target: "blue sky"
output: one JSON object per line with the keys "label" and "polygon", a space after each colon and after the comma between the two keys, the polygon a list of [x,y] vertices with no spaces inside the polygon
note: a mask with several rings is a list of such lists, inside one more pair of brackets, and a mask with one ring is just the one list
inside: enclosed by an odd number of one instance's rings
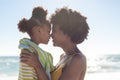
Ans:
{"label": "blue sky", "polygon": [[[32,11],[33,8],[37,6],[42,6],[46,9],[48,10],[48,17],[58,8],[65,6],[69,6],[68,7],[78,11],[83,15],[87,17],[87,21],[89,25],[90,29],[90,32],[87,40],[81,44],[78,45],[79,49],[87,56],[102,54],[115,53],[120,53],[120,0],[0,0],[0,43],[1,47],[0,48],[0,56],[5,55],[12,55],[18,56],[19,54],[18,44],[19,40],[20,39],[24,37],[28,37],[27,35],[22,33],[18,31],[17,25],[20,19],[24,17],[28,19],[30,18]],[[40,47],[52,53],[54,57],[61,54],[61,52],[63,52],[61,48],[55,47],[55,49],[52,45],[52,42],[50,41],[48,45],[45,45],[41,44]]]}

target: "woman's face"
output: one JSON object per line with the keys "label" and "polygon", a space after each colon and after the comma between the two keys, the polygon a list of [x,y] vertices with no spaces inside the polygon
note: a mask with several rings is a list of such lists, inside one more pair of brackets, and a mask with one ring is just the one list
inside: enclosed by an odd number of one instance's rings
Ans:
{"label": "woman's face", "polygon": [[63,33],[59,28],[59,26],[55,25],[54,26],[52,29],[52,33],[51,36],[53,40],[53,45],[56,46],[62,47],[66,42],[68,38],[68,36]]}

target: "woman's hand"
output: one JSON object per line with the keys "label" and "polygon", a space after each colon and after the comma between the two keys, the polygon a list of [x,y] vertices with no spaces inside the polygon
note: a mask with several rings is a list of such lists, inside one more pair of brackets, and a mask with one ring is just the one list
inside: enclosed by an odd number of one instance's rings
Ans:
{"label": "woman's hand", "polygon": [[27,50],[22,50],[20,57],[20,61],[24,63],[29,65],[30,66],[35,68],[37,74],[38,80],[43,80],[41,79],[48,80],[49,80],[48,76],[46,75],[45,71],[42,66],[40,62],[39,61],[38,55],[37,52],[33,53],[32,53]]}
{"label": "woman's hand", "polygon": [[35,68],[36,67],[40,64],[38,57],[38,54],[36,53],[32,53],[27,50],[22,50],[22,52],[20,56],[20,61],[24,63],[29,65],[30,66]]}

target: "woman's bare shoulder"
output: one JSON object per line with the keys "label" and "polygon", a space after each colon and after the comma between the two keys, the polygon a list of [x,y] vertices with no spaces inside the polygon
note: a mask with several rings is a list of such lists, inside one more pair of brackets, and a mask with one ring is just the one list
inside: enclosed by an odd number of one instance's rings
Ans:
{"label": "woman's bare shoulder", "polygon": [[85,63],[86,65],[86,59],[85,55],[81,54],[83,55],[78,54],[74,55],[71,61],[71,64],[75,65],[73,64],[79,64],[80,65]]}

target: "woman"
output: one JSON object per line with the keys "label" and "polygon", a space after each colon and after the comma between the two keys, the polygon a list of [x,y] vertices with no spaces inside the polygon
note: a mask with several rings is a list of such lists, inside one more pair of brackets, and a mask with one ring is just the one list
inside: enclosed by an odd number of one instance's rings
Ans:
{"label": "woman", "polygon": [[[52,32],[51,36],[53,39],[54,46],[58,46],[62,48],[63,49],[65,53],[61,55],[60,60],[56,66],[56,68],[51,74],[52,80],[84,80],[84,78],[86,71],[86,58],[84,54],[78,49],[77,44],[79,44],[83,42],[87,37],[89,31],[89,27],[86,21],[86,17],[82,16],[79,12],[75,11],[74,11],[71,9],[66,8],[56,9],[55,15],[54,13],[51,18],[51,23],[53,27],[52,28]],[[31,62],[35,64],[30,66],[33,66],[35,68],[38,74],[44,71],[43,69],[41,70],[42,67],[41,64],[38,63],[37,55],[31,55],[27,56],[28,55],[21,55],[25,57],[21,58],[21,61],[24,59],[28,61],[23,61],[25,63],[29,64]],[[48,80],[44,74],[41,75],[44,77],[42,77],[39,75],[38,75],[39,79],[40,80]],[[29,59],[32,58],[32,61]],[[25,58],[27,57],[31,57],[29,58]]]}

